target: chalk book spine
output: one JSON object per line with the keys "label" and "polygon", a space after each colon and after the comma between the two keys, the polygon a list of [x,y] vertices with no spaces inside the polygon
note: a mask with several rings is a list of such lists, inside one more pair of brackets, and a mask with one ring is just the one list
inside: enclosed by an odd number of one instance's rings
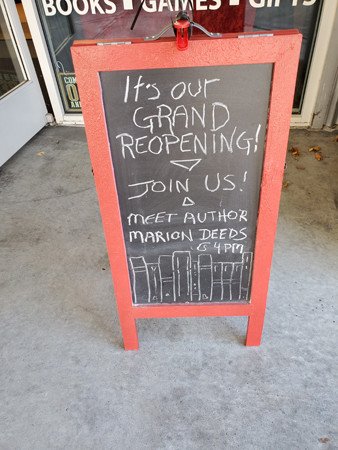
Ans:
{"label": "chalk book spine", "polygon": [[192,278],[191,282],[192,290],[192,301],[194,302],[198,302],[200,297],[199,290],[199,279],[198,262],[196,261],[192,261],[191,274],[191,278]]}
{"label": "chalk book spine", "polygon": [[173,266],[173,259],[171,255],[161,255],[159,258],[159,272],[160,276],[161,298],[161,302],[166,301],[164,302],[174,301],[174,289]]}
{"label": "chalk book spine", "polygon": [[234,263],[234,265],[231,282],[231,296],[230,300],[233,301],[239,301],[240,297],[241,289],[241,280],[243,264],[241,263]]}
{"label": "chalk book spine", "polygon": [[150,283],[148,269],[144,257],[131,257],[130,262],[132,270],[132,285],[134,297],[134,303],[138,304],[150,302]]}
{"label": "chalk book spine", "polygon": [[233,263],[223,263],[222,268],[222,276],[223,294],[223,298],[226,302],[231,300],[231,283],[233,271]]}
{"label": "chalk book spine", "polygon": [[213,276],[212,297],[212,301],[216,302],[221,301],[223,301],[223,293],[222,272],[222,262],[217,262],[213,264]]}
{"label": "chalk book spine", "polygon": [[150,299],[150,303],[151,302],[157,303],[161,301],[161,283],[159,269],[159,264],[154,263],[156,264],[147,264],[148,271],[149,277]]}
{"label": "chalk book spine", "polygon": [[212,282],[213,278],[212,267],[212,260],[211,255],[198,255],[199,271],[199,286],[200,296],[199,301],[205,302],[207,301],[211,301],[212,297]]}
{"label": "chalk book spine", "polygon": [[241,281],[241,285],[240,300],[244,301],[248,301],[249,297],[249,290],[251,278],[252,265],[253,259],[253,254],[248,252],[249,253],[243,253],[243,265]]}
{"label": "chalk book spine", "polygon": [[191,289],[191,256],[190,252],[178,251],[173,253],[174,280],[174,301],[182,303],[186,302],[190,302],[192,300]]}

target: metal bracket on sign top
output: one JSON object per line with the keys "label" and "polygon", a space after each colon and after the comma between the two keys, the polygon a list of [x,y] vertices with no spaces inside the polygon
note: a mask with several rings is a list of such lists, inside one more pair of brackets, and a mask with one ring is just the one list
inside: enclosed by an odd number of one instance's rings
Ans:
{"label": "metal bracket on sign top", "polygon": [[[146,41],[154,41],[158,39],[167,31],[172,28],[177,39],[177,48],[182,51],[188,49],[188,42],[191,36],[193,27],[196,27],[208,36],[212,38],[218,38],[222,37],[222,33],[213,33],[208,31],[201,25],[190,20],[190,18],[187,12],[183,10],[182,0],[179,0],[180,10],[175,19],[175,21],[168,25],[157,34],[156,35],[143,38],[145,42]],[[144,0],[142,1],[135,17],[131,27],[132,31],[141,10]],[[193,7],[191,1],[189,0],[189,4],[193,12]]]}

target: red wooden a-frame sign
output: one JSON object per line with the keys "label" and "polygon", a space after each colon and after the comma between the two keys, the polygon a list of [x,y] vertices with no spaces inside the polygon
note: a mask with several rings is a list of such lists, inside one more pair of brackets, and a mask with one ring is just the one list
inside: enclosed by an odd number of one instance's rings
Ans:
{"label": "red wooden a-frame sign", "polygon": [[[134,41],[129,45],[97,45],[98,41],[78,41],[73,44],[72,53],[81,100],[88,142],[98,195],[108,250],[125,349],[130,350],[138,350],[138,339],[135,319],[165,317],[234,316],[248,316],[248,324],[246,342],[247,347],[260,345],[263,326],[279,204],[294,92],[302,36],[295,30],[286,32],[277,32],[268,37],[253,35],[229,35],[219,39],[192,39],[189,43],[189,49],[184,52],[177,51],[175,39],[165,39],[155,42]],[[131,285],[117,193],[99,76],[99,72],[151,69],[220,66],[273,63],[273,69],[263,171],[258,216],[250,301],[244,304],[236,303],[209,303],[134,305],[132,299]],[[100,41],[106,44],[110,41]]]}

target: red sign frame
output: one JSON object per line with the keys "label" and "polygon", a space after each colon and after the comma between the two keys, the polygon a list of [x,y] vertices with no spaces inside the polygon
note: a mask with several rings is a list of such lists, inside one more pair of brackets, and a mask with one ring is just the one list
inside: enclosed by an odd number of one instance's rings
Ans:
{"label": "red sign frame", "polygon": [[[169,317],[234,316],[248,316],[248,323],[246,341],[247,346],[260,346],[265,313],[271,265],[289,130],[295,84],[302,37],[296,30],[283,32],[276,32],[268,36],[243,34],[239,35],[227,35],[220,39],[195,38],[189,41],[189,49],[184,52],[178,52],[175,39],[168,38],[153,42],[135,40],[129,45],[97,45],[98,42],[110,43],[107,41],[76,41],[72,48],[72,53],[81,100],[90,154],[93,168],[107,245],[124,343],[126,350],[138,350],[138,340],[135,319]],[[110,71],[226,65],[258,64],[274,63],[261,190],[256,237],[255,253],[252,278],[251,299],[250,304],[235,304],[223,303],[201,304],[133,305],[129,274],[118,199],[107,131],[101,90],[98,73],[102,71]]]}

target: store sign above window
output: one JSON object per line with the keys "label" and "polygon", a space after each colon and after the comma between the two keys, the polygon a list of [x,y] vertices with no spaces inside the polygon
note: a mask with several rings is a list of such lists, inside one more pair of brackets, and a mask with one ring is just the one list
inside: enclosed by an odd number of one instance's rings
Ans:
{"label": "store sign above window", "polygon": [[[54,16],[57,12],[65,16],[69,15],[74,11],[80,15],[84,15],[88,13],[95,14],[113,14],[118,11],[116,4],[111,0],[104,0],[105,7],[97,0],[64,0],[61,5],[61,0],[42,0],[42,2],[46,16]],[[143,4],[143,9],[147,12],[161,12],[166,9],[170,11],[179,11],[179,0],[146,0]],[[207,4],[207,0],[192,0],[195,10],[218,10],[221,6],[221,0],[212,0],[214,4]],[[249,5],[254,8],[273,7],[279,7],[282,0],[249,0]],[[286,0],[292,3],[292,6],[298,6],[298,4],[305,6],[310,6],[316,3],[317,0]],[[134,10],[134,0],[123,0],[122,5],[122,10]],[[228,0],[229,6],[240,6],[240,0]],[[183,0],[183,9],[187,9],[189,4],[188,0]]]}

